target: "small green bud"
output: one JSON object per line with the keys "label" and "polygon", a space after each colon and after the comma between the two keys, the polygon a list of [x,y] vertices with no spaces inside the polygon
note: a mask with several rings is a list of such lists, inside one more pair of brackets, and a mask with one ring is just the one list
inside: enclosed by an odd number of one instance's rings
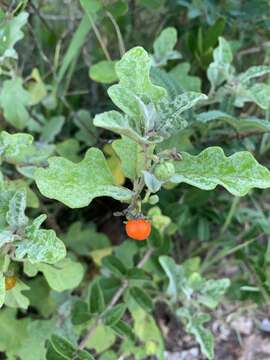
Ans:
{"label": "small green bud", "polygon": [[153,195],[149,197],[148,202],[149,204],[154,205],[158,203],[159,201],[159,199],[158,195]]}
{"label": "small green bud", "polygon": [[156,166],[154,170],[154,174],[157,179],[161,181],[168,181],[175,173],[175,168],[173,162],[169,161],[165,161],[167,162],[163,162],[157,165]]}

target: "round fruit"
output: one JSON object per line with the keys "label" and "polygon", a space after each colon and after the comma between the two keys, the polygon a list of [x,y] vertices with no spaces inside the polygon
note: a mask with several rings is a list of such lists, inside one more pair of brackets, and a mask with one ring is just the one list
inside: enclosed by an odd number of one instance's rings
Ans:
{"label": "round fruit", "polygon": [[147,239],[150,235],[151,231],[151,223],[148,221],[144,219],[132,219],[127,222],[125,227],[127,235],[131,238],[137,240],[143,240]]}
{"label": "round fruit", "polygon": [[7,291],[10,290],[14,287],[15,287],[17,280],[15,276],[8,276],[6,277],[5,278],[5,288]]}
{"label": "round fruit", "polygon": [[162,181],[166,181],[170,179],[175,173],[175,168],[173,163],[169,161],[167,161],[156,165],[156,166],[154,170],[154,174],[158,180]]}

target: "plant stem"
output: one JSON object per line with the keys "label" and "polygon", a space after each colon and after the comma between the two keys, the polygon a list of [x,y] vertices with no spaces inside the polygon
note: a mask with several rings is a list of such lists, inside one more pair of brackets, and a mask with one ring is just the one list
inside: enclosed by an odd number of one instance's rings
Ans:
{"label": "plant stem", "polygon": [[[100,314],[96,319],[94,323],[89,328],[79,344],[79,348],[80,350],[84,349],[84,348],[91,337],[95,331],[97,327],[102,321],[102,314]],[[104,311],[104,312],[109,310],[116,304],[123,294],[128,287],[129,285],[128,281],[125,279],[123,282],[122,286],[118,289],[112,298],[110,302],[106,307]],[[147,251],[136,267],[138,268],[142,268],[149,259],[153,253],[153,249],[149,248]]]}
{"label": "plant stem", "polygon": [[232,202],[231,207],[229,211],[225,221],[221,229],[220,234],[221,235],[223,235],[231,223],[232,220],[235,214],[236,209],[238,204],[240,200],[240,198],[235,196]]}

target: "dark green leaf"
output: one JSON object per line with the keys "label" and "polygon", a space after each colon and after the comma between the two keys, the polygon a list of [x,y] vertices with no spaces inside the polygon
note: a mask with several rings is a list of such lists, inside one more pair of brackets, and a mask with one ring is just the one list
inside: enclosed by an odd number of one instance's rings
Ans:
{"label": "dark green leaf", "polygon": [[98,314],[105,310],[105,306],[104,297],[100,284],[100,283],[98,280],[94,282],[90,288],[89,293],[89,309],[91,314],[95,314],[96,313]]}
{"label": "dark green leaf", "polygon": [[123,277],[126,273],[126,269],[123,263],[116,257],[112,255],[111,255],[102,259],[102,264],[106,269],[110,270],[111,273],[118,277]]}
{"label": "dark green leaf", "polygon": [[118,323],[112,326],[113,331],[119,336],[122,337],[127,337],[131,340],[134,340],[135,338],[134,334],[131,327],[125,322],[121,320]]}
{"label": "dark green leaf", "polygon": [[124,304],[118,304],[109,310],[105,312],[104,317],[104,321],[105,325],[110,326],[112,326],[119,322],[122,318],[124,314],[126,309],[126,305]]}
{"label": "dark green leaf", "polygon": [[137,304],[142,307],[145,311],[149,312],[153,310],[153,306],[152,301],[150,297],[142,288],[136,287],[132,287],[130,290],[130,294]]}
{"label": "dark green leaf", "polygon": [[91,319],[91,314],[90,314],[88,305],[86,302],[79,300],[74,305],[72,312],[72,323],[75,325],[83,324]]}

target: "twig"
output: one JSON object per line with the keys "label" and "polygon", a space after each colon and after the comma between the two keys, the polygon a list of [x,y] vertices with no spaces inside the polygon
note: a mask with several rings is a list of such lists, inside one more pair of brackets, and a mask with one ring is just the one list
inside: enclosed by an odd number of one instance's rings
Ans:
{"label": "twig", "polygon": [[90,22],[93,29],[98,40],[106,58],[109,61],[111,61],[111,58],[109,53],[104,42],[100,33],[89,11],[85,10]]}
{"label": "twig", "polygon": [[[81,350],[85,347],[87,343],[98,326],[102,321],[102,314],[97,317],[95,321],[90,327],[87,331],[85,335],[82,339],[79,345],[79,349]],[[109,303],[104,311],[105,312],[109,310],[116,304],[123,294],[128,287],[129,284],[127,280],[124,280],[122,285],[116,292]],[[148,249],[141,260],[137,265],[137,268],[142,268],[149,259],[153,253],[153,249]]]}
{"label": "twig", "polygon": [[268,41],[267,41],[256,47],[252,47],[250,48],[244,49],[238,52],[237,57],[240,58],[241,56],[255,53],[262,51],[263,49],[268,47],[270,46],[270,42]]}
{"label": "twig", "polygon": [[126,51],[125,52],[125,47],[122,35],[119,27],[112,14],[108,11],[106,11],[107,16],[108,16],[112,23],[115,29],[118,41],[119,46],[120,56],[122,57]]}

